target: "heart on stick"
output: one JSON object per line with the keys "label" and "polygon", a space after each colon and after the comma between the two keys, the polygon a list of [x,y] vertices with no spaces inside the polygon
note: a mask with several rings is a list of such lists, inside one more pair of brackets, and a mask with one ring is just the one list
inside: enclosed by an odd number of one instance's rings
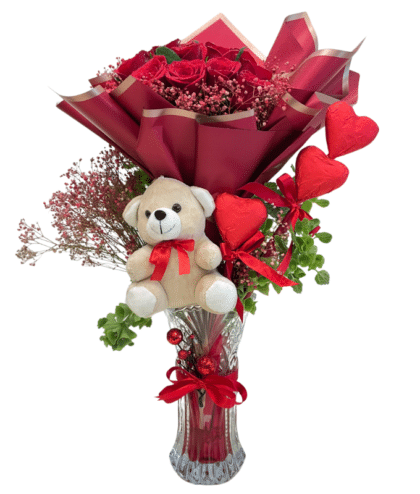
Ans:
{"label": "heart on stick", "polygon": [[267,218],[267,212],[265,207],[261,200],[255,199],[242,198],[228,193],[223,193],[218,195],[215,201],[216,206],[214,216],[221,235],[223,239],[233,251],[253,236],[260,228]]}
{"label": "heart on stick", "polygon": [[303,149],[299,154],[296,161],[296,185],[298,202],[302,202],[328,193],[338,188],[345,183],[349,174],[348,168],[343,164],[330,158],[320,149],[314,146],[310,146]]}
{"label": "heart on stick", "polygon": [[356,115],[352,107],[344,102],[337,102],[330,106],[327,112],[325,121],[326,131],[326,138],[329,151],[329,157],[333,159],[351,153],[368,145],[374,140],[379,131],[378,125],[373,120],[368,117],[360,117]]}

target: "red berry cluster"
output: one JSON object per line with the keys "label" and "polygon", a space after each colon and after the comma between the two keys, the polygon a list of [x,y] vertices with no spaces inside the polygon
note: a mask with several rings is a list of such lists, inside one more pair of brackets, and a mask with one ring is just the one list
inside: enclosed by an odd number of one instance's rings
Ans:
{"label": "red berry cluster", "polygon": [[[191,371],[192,370],[204,377],[215,373],[217,365],[215,359],[207,355],[201,356],[198,358],[194,358],[193,353],[192,341],[194,338],[194,334],[189,335],[190,343],[184,342],[187,348],[183,348],[178,351],[177,365],[184,361]],[[175,345],[179,345],[185,340],[180,329],[176,328],[171,328],[167,334],[167,339],[170,344]]]}

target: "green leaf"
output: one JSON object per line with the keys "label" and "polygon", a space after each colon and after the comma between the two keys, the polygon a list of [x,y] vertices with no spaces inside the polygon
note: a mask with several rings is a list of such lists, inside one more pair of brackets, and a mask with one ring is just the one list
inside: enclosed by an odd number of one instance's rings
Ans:
{"label": "green leaf", "polygon": [[259,275],[259,274],[252,270],[251,269],[248,273],[248,275],[251,281],[257,282]]}
{"label": "green leaf", "polygon": [[294,292],[299,294],[302,293],[302,289],[303,287],[301,283],[300,283],[297,285],[292,286],[292,288]]}
{"label": "green leaf", "polygon": [[328,200],[324,199],[313,198],[312,201],[319,206],[323,208],[327,207],[330,203]]}
{"label": "green leaf", "polygon": [[320,269],[321,268],[323,267],[325,260],[325,258],[321,255],[316,255],[315,258],[315,267]]}
{"label": "green leaf", "polygon": [[258,285],[266,285],[270,283],[270,280],[269,280],[265,277],[261,275],[258,279],[257,282]]}
{"label": "green leaf", "polygon": [[306,276],[306,274],[302,269],[298,267],[294,272],[294,276],[299,279],[305,276]]}
{"label": "green leaf", "polygon": [[98,320],[97,327],[100,328],[104,327],[105,323],[109,320],[106,318],[102,318]]}
{"label": "green leaf", "polygon": [[279,253],[286,253],[288,249],[288,246],[286,241],[279,236],[275,234],[274,238],[276,249]]}
{"label": "green leaf", "polygon": [[174,51],[167,47],[161,46],[163,47],[159,47],[155,50],[156,55],[161,55],[165,56],[167,63],[170,64],[174,61],[181,61],[181,59]]}
{"label": "green leaf", "polygon": [[132,340],[137,337],[137,333],[131,330],[130,327],[137,327],[141,328],[144,326],[150,327],[152,323],[152,318],[142,318],[133,313],[129,307],[125,304],[121,303],[115,309],[115,314],[109,313],[106,318],[103,318],[98,321],[98,327],[102,327],[104,329],[104,333],[99,339],[104,342],[105,346],[112,346],[112,349],[120,351],[127,346],[134,346]]}
{"label": "green leaf", "polygon": [[255,314],[256,308],[256,301],[253,300],[251,296],[243,301],[243,303],[245,311]]}
{"label": "green leaf", "polygon": [[107,330],[105,333],[107,338],[109,342],[113,345],[117,342],[118,337],[117,333],[112,331],[113,330]]}
{"label": "green leaf", "polygon": [[316,284],[323,285],[329,284],[330,278],[329,274],[327,271],[323,270],[321,271],[319,271],[315,277]]}
{"label": "green leaf", "polygon": [[312,202],[311,200],[307,200],[302,204],[301,209],[302,209],[308,213],[309,213],[312,207]]}
{"label": "green leaf", "polygon": [[124,319],[126,314],[125,313],[124,308],[119,305],[119,306],[116,307],[115,312],[116,316],[116,320],[119,322],[122,322]]}
{"label": "green leaf", "polygon": [[277,293],[279,294],[281,292],[282,288],[283,287],[278,286],[276,283],[272,283],[272,286],[276,292]]}
{"label": "green leaf", "polygon": [[269,293],[269,284],[265,284],[267,285],[258,285],[256,289],[260,292],[264,294],[264,295],[268,295]]}
{"label": "green leaf", "polygon": [[271,226],[272,228],[273,220],[269,218],[264,222],[264,223],[261,228],[261,232],[265,235],[266,235],[269,233]]}
{"label": "green leaf", "polygon": [[312,230],[320,225],[320,220],[315,218],[314,218],[309,221],[309,231],[308,233],[312,231]]}
{"label": "green leaf", "polygon": [[305,242],[303,238],[301,237],[296,237],[295,242],[295,244],[297,248],[300,252],[304,252],[306,250],[305,246]]}
{"label": "green leaf", "polygon": [[295,234],[299,235],[303,233],[303,226],[302,221],[298,220],[296,223],[294,230]]}
{"label": "green leaf", "polygon": [[292,259],[289,264],[288,272],[294,272],[297,267],[297,261],[296,259]]}
{"label": "green leaf", "polygon": [[314,239],[310,236],[309,235],[302,238],[304,239],[305,251],[309,252],[310,250],[314,245]]}
{"label": "green leaf", "polygon": [[310,257],[308,254],[304,253],[303,253],[299,255],[299,262],[300,266],[305,267],[309,266],[310,262]]}
{"label": "green leaf", "polygon": [[239,51],[236,57],[235,56],[235,61],[239,61],[245,49],[245,47],[242,47]]}
{"label": "green leaf", "polygon": [[322,243],[327,243],[331,242],[332,238],[332,236],[330,233],[324,232],[320,232],[315,235]]}

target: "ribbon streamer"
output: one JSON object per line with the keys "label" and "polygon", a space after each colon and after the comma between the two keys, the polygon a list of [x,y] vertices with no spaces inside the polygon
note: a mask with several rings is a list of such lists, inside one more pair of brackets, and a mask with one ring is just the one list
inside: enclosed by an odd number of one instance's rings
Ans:
{"label": "ribbon streamer", "polygon": [[190,273],[190,264],[187,251],[194,251],[195,242],[192,238],[188,240],[176,240],[164,241],[157,244],[153,249],[148,261],[156,266],[150,279],[159,281],[162,280],[169,262],[172,248],[176,249],[178,253],[179,273],[181,275]]}
{"label": "ribbon streamer", "polygon": [[[294,228],[298,219],[302,220],[305,218],[311,220],[312,216],[301,208],[302,203],[299,199],[296,185],[292,178],[288,174],[284,174],[278,178],[276,182],[284,197],[281,196],[264,185],[254,182],[247,184],[240,189],[253,194],[259,197],[265,201],[276,207],[284,207],[290,209],[283,220],[290,225]],[[310,232],[313,235],[319,231],[320,227],[318,226]]]}
{"label": "ribbon streamer", "polygon": [[[297,285],[297,283],[286,278],[278,272],[263,262],[255,258],[255,257],[250,254],[259,247],[263,241],[265,237],[260,231],[258,231],[240,247],[236,250],[232,250],[227,243],[221,243],[220,248],[222,253],[222,257],[226,262],[225,266],[226,276],[231,280],[234,261],[238,259],[255,271],[271,281],[281,287]],[[243,319],[243,305],[239,298],[238,299],[236,309],[242,321]]]}
{"label": "ribbon streamer", "polygon": [[[166,387],[160,392],[157,398],[168,403],[173,403],[194,390],[204,389],[215,404],[222,408],[231,408],[244,402],[247,397],[247,392],[244,386],[237,381],[238,372],[236,371],[226,376],[210,375],[201,379],[191,374],[181,367],[177,366],[170,368],[167,372],[167,377],[173,384]],[[237,402],[235,392],[239,392],[242,398],[242,402]],[[177,380],[171,380],[171,374],[176,371]]]}

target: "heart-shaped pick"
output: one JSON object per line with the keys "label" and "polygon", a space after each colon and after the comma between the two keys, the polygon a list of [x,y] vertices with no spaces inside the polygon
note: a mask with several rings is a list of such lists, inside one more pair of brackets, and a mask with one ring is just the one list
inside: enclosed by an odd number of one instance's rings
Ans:
{"label": "heart-shaped pick", "polygon": [[236,249],[256,233],[267,218],[267,211],[262,201],[258,199],[253,199],[243,198],[227,193],[222,193],[216,197],[215,204],[216,206],[214,216],[221,235],[223,239],[232,250]]}
{"label": "heart-shaped pick", "polygon": [[327,112],[325,121],[326,131],[326,136],[329,152],[329,157],[333,159],[348,154],[364,147],[371,143],[375,138],[378,133],[379,129],[376,123],[368,117],[358,117],[351,106],[344,102],[337,102],[330,106]]}
{"label": "heart-shaped pick", "polygon": [[348,168],[343,164],[330,158],[321,150],[314,146],[310,146],[303,149],[299,154],[296,161],[296,184],[298,201],[302,202],[315,197],[321,196],[338,188],[345,183],[349,173]]}

